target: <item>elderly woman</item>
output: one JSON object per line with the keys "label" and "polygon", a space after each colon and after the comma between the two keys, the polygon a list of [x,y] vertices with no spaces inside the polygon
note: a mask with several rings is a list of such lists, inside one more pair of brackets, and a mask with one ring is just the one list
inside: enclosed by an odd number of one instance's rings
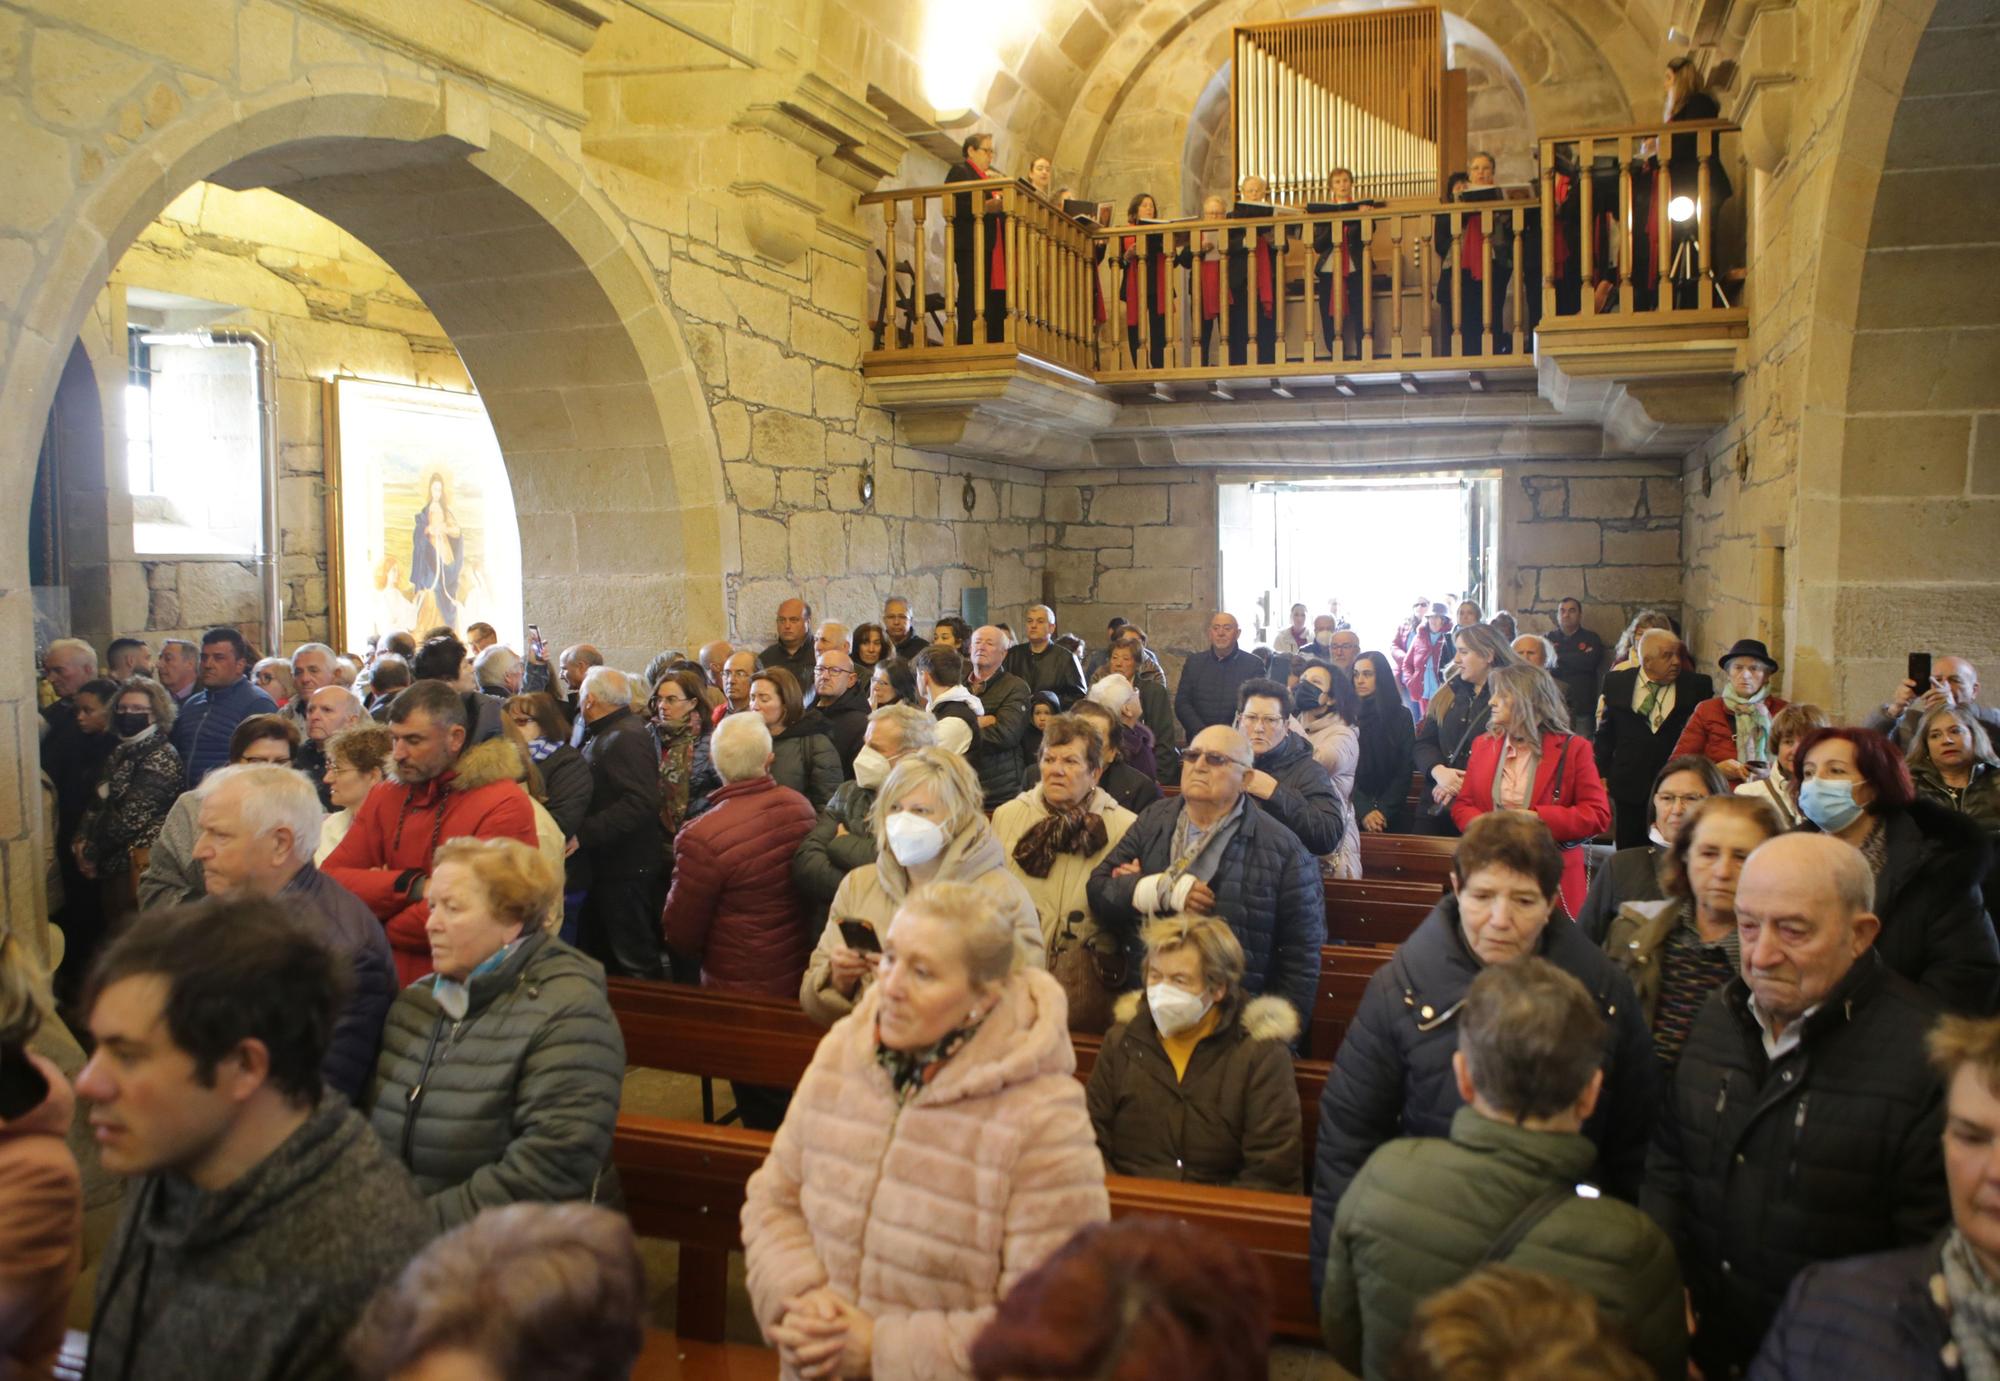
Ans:
{"label": "elderly woman", "polygon": [[1409,793],[1413,768],[1414,726],[1410,712],[1402,700],[1389,658],[1377,650],[1358,655],[1351,672],[1357,704],[1358,756],[1350,804],[1359,826],[1370,833],[1410,831]]}
{"label": "elderly woman", "polygon": [[1770,693],[1769,679],[1779,668],[1760,640],[1741,639],[1718,659],[1726,678],[1722,693],[1697,705],[1674,747],[1674,756],[1699,754],[1716,763],[1720,772],[1731,784],[1743,782],[1769,768],[1774,756],[1773,717],[1787,706],[1784,700]]}
{"label": "elderly woman", "polygon": [[110,725],[118,740],[105,766],[94,800],[77,832],[78,861],[85,876],[100,880],[106,917],[118,917],[135,909],[136,901],[135,864],[142,867],[184,784],[185,775],[179,754],[167,740],[174,716],[174,703],[161,684],[145,677],[127,680],[110,700]]}
{"label": "elderly woman", "polygon": [[387,1149],[409,1169],[441,1229],[455,1227],[486,1209],[519,1201],[589,1201],[607,1172],[625,1065],[623,1038],[607,1001],[602,967],[548,932],[547,923],[561,905],[559,884],[536,851],[515,840],[461,838],[437,847],[426,897],[433,972],[401,991],[386,1017],[376,1071],[363,1105]]}
{"label": "elderly woman", "polygon": [[1755,776],[1735,788],[1736,794],[1756,797],[1772,807],[1790,829],[1797,828],[1804,818],[1798,807],[1799,772],[1798,749],[1808,732],[1832,725],[1831,717],[1820,706],[1793,702],[1775,714],[1771,723],[1772,749],[1769,774]]}
{"label": "elderly woman", "polygon": [[266,657],[254,663],[252,679],[255,685],[270,697],[279,710],[284,710],[294,694],[295,684],[291,665],[286,659],[279,657]]}
{"label": "elderly woman", "polygon": [[1800,807],[1811,828],[1838,837],[1862,851],[1876,878],[1874,910],[1881,928],[1873,947],[1888,968],[1930,990],[1948,1012],[1982,1016],[1992,1013],[2000,971],[2000,945],[1983,910],[1982,877],[1989,845],[1978,823],[1916,794],[1905,762],[1886,737],[1873,730],[1836,726],[1811,732],[1801,745]]}
{"label": "elderly woman", "polygon": [[1712,762],[1698,754],[1671,758],[1655,776],[1648,800],[1649,839],[1646,844],[1618,850],[1596,869],[1577,920],[1595,942],[1602,943],[1611,919],[1628,903],[1662,900],[1660,877],[1665,856],[1678,837],[1683,823],[1706,798],[1726,794],[1728,787]]}
{"label": "elderly woman", "polygon": [[827,1027],[853,1011],[877,970],[884,935],[895,912],[914,889],[935,882],[964,883],[983,893],[1012,930],[1024,967],[1046,967],[1043,927],[1033,899],[1007,863],[1006,851],[983,813],[983,791],[969,763],[950,750],[931,746],[898,760],[877,795],[869,817],[878,848],[876,861],[846,874],[833,898],[827,924],[810,959],[799,993],[806,1014]]}
{"label": "elderly woman", "polygon": [[2000,832],[2000,763],[1986,728],[1967,707],[1941,704],[1925,713],[1919,723],[1907,761],[1918,796],[1967,815],[1990,833]]}
{"label": "elderly woman", "polygon": [[[207,895],[203,869],[193,855],[199,831],[198,821],[199,803],[196,793],[188,791],[175,800],[155,840],[138,886],[138,905],[143,910],[198,901]],[[228,764],[248,762],[289,765],[302,739],[298,722],[290,716],[272,713],[246,716],[231,734],[228,750]]]}
{"label": "elderly woman", "polygon": [[[1170,771],[1177,766],[1176,749],[1180,742],[1180,727],[1173,708],[1172,697],[1155,661],[1143,652],[1142,635],[1128,626],[1112,643],[1105,657],[1102,673],[1122,675],[1137,688],[1140,703],[1139,717],[1151,732],[1155,771],[1145,774],[1159,779],[1161,769]],[[1130,706],[1115,710],[1124,722]]]}
{"label": "elderly woman", "polygon": [[1661,899],[1627,902],[1612,919],[1603,946],[1608,956],[1630,977],[1644,1011],[1663,1079],[1670,1081],[1695,1018],[1711,993],[1739,973],[1742,966],[1735,911],[1736,886],[1742,865],[1759,845],[1785,831],[1782,821],[1768,805],[1754,798],[1717,794],[1701,800],[1682,824],[1659,866]]}
{"label": "elderly woman", "polygon": [[1360,703],[1348,673],[1329,663],[1314,661],[1306,664],[1293,691],[1294,705],[1316,762],[1325,771],[1339,800],[1343,818],[1340,844],[1322,860],[1331,876],[1350,880],[1362,877],[1359,824],[1352,801],[1360,755]]}
{"label": "elderly woman", "polygon": [[806,797],[816,811],[824,808],[843,779],[840,760],[824,718],[815,710],[806,709],[798,681],[783,667],[758,669],[750,684],[750,709],[762,719],[773,739],[772,779]]}
{"label": "elderly woman", "polygon": [[1656,1070],[1649,1036],[1629,980],[1573,924],[1551,923],[1563,873],[1562,855],[1546,825],[1525,811],[1494,811],[1472,819],[1453,857],[1452,890],[1370,981],[1324,1090],[1313,1180],[1311,1262],[1314,1296],[1320,1297],[1335,1206],[1374,1149],[1398,1136],[1444,1136],[1461,1101],[1451,1062],[1459,1038],[1455,1021],[1472,980],[1486,967],[1534,954],[1571,974],[1592,994],[1607,1022],[1603,1093],[1581,1132],[1598,1147],[1594,1183],[1624,1199],[1635,1199],[1643,1171],[1655,1100]]}
{"label": "elderly woman", "polygon": [[[1058,715],[1047,721],[1042,738],[1039,784],[997,808],[991,824],[1011,869],[1031,898],[1039,916],[1045,952],[1070,998],[1070,1029],[1100,1033],[1109,1025],[1111,999],[1122,983],[1106,987],[1094,967],[1096,926],[1084,890],[1093,868],[1113,849],[1137,817],[1099,788],[1104,765],[1104,742],[1097,727],[1076,716]],[[1120,953],[1114,943],[1103,950],[1112,957]]]}
{"label": "elderly woman", "polygon": [[1119,761],[1149,779],[1158,780],[1158,763],[1155,734],[1144,719],[1144,700],[1139,688],[1124,674],[1109,670],[1093,684],[1086,697],[1106,709],[1115,719],[1113,734]]}
{"label": "elderly woman", "polygon": [[[821,1041],[764,1164],[748,1181],[742,1217],[748,1292],[763,1335],[779,1350],[784,1377],[923,1377],[930,1381],[967,1377],[969,1348],[1012,1285],[1085,1224],[1108,1218],[1108,1199],[1057,985],[1046,972],[1023,967],[1017,927],[985,887],[933,881],[902,897],[881,933],[880,979],[859,996],[853,1015]],[[978,786],[971,779],[963,787],[977,816]],[[921,758],[958,759],[927,749]]]}
{"label": "elderly woman", "polygon": [[1611,824],[1611,806],[1588,741],[1570,732],[1566,696],[1545,670],[1518,665],[1496,668],[1490,679],[1489,727],[1473,746],[1462,789],[1452,803],[1453,820],[1462,832],[1475,817],[1495,809],[1532,811],[1547,827],[1564,855],[1561,901],[1564,912],[1573,920],[1582,910],[1587,887],[1584,845]]}
{"label": "elderly woman", "polygon": [[660,815],[668,856],[672,856],[675,839],[684,823],[701,810],[704,798],[694,789],[694,783],[709,776],[710,766],[709,720],[701,675],[691,670],[671,670],[655,683],[648,709],[649,726],[658,749],[662,799]]}
{"label": "elderly woman", "polygon": [[1123,761],[1121,750],[1123,725],[1119,716],[1107,709],[1098,700],[1087,697],[1073,705],[1070,714],[1083,719],[1096,729],[1104,747],[1104,768],[1099,781],[1100,788],[1122,807],[1136,814],[1163,796],[1161,788],[1156,780]]}
{"label": "elderly woman", "polygon": [[327,857],[351,828],[356,811],[372,789],[383,781],[391,764],[392,738],[386,726],[367,723],[336,732],[326,743],[327,767],[323,778],[331,794],[334,810],[325,817],[314,860],[316,865]]}
{"label": "elderly woman", "polygon": [[1296,1010],[1280,996],[1247,997],[1243,988],[1245,952],[1225,919],[1183,913],[1145,926],[1144,992],[1127,993],[1118,1005],[1119,1024],[1107,1034],[1088,1083],[1088,1103],[1100,1150],[1112,1173],[1293,1194],[1303,1189],[1300,1112],[1290,1047],[1301,1027]]}
{"label": "elderly woman", "polygon": [[1455,630],[1457,671],[1433,697],[1415,731],[1413,749],[1414,769],[1429,781],[1431,808],[1418,824],[1426,833],[1457,834],[1453,801],[1462,789],[1474,744],[1487,732],[1490,709],[1489,676],[1497,668],[1521,665],[1507,643],[1486,625],[1474,623]]}

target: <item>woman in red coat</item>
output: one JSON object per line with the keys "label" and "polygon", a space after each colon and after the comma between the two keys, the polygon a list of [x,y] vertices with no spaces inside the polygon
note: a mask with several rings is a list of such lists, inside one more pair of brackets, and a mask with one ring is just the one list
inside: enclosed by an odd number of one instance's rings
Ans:
{"label": "woman in red coat", "polygon": [[1451,816],[1462,833],[1476,816],[1497,809],[1528,809],[1541,819],[1565,853],[1560,898],[1565,913],[1573,919],[1580,913],[1587,891],[1584,845],[1611,824],[1611,805],[1588,742],[1570,733],[1565,695],[1546,671],[1532,666],[1495,667],[1489,675],[1491,728],[1475,742]]}
{"label": "woman in red coat", "polygon": [[1699,703],[1675,745],[1674,756],[1697,755],[1708,757],[1732,784],[1743,782],[1769,768],[1773,760],[1772,719],[1788,702],[1769,693],[1769,678],[1779,669],[1762,641],[1742,638],[1718,660],[1727,677],[1722,694]]}

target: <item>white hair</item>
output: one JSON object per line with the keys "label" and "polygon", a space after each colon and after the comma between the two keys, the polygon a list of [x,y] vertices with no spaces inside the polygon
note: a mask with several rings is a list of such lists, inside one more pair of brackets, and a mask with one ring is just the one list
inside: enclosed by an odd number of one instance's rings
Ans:
{"label": "white hair", "polygon": [[230,784],[240,784],[239,817],[241,826],[258,837],[282,828],[291,832],[293,863],[310,863],[320,841],[324,814],[315,788],[302,772],[280,764],[240,763],[210,771],[197,789],[198,801],[205,802]]}
{"label": "white hair", "polygon": [[351,721],[358,723],[367,718],[367,709],[360,697],[350,688],[333,682],[308,696],[308,703],[322,694],[336,692],[345,697],[345,708]]}
{"label": "white hair", "polygon": [[1138,693],[1133,683],[1123,675],[1115,672],[1102,675],[1088,691],[1086,698],[1098,704],[1115,716],[1120,715],[1126,703]]}
{"label": "white hair", "polygon": [[1552,673],[1556,669],[1558,658],[1555,646],[1551,640],[1542,635],[1530,633],[1522,633],[1513,641],[1518,642],[1525,639],[1531,639],[1540,644],[1545,660],[1543,669]]}
{"label": "white hair", "polygon": [[307,642],[297,646],[292,653],[290,660],[294,665],[300,657],[308,653],[314,653],[323,654],[327,659],[330,666],[337,661],[337,655],[331,647],[323,643],[315,642]]}
{"label": "white hair", "polygon": [[869,716],[869,723],[891,725],[899,731],[901,751],[906,753],[936,746],[938,741],[939,721],[933,716],[911,705],[898,703],[875,708]]}
{"label": "white hair", "polygon": [[761,716],[751,710],[725,716],[711,736],[709,750],[710,760],[718,775],[726,783],[750,780],[763,775],[772,752],[771,735]]}
{"label": "white hair", "polygon": [[86,641],[74,638],[58,638],[48,643],[43,660],[67,660],[74,658],[86,661],[94,673],[100,665],[97,653],[92,645]]}
{"label": "white hair", "polygon": [[584,676],[581,691],[602,703],[629,708],[633,701],[632,678],[626,673],[608,666],[598,665],[590,668]]}
{"label": "white hair", "polygon": [[475,676],[479,685],[503,689],[506,680],[521,663],[521,658],[509,647],[497,643],[478,654],[474,662]]}
{"label": "white hair", "polygon": [[1660,641],[1669,642],[1678,647],[1682,641],[1678,635],[1667,629],[1650,629],[1641,635],[1638,644],[1639,655],[1644,656],[1648,647]]}

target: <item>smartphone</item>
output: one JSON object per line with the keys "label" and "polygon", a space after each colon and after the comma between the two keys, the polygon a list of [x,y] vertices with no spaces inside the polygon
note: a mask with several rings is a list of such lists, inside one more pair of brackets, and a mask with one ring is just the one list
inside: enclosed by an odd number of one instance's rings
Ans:
{"label": "smartphone", "polygon": [[1908,678],[1914,685],[1916,690],[1920,695],[1929,690],[1932,674],[1932,658],[1929,652],[1913,652],[1908,655]]}
{"label": "smartphone", "polygon": [[1748,760],[1743,763],[1753,779],[1759,780],[1769,777],[1771,765],[1768,761],[1761,760]]}
{"label": "smartphone", "polygon": [[542,654],[543,647],[538,625],[530,623],[527,628],[528,651],[538,659]]}
{"label": "smartphone", "polygon": [[849,948],[858,952],[879,954],[881,950],[879,939],[872,925],[865,921],[848,919],[840,921],[839,928],[844,942]]}

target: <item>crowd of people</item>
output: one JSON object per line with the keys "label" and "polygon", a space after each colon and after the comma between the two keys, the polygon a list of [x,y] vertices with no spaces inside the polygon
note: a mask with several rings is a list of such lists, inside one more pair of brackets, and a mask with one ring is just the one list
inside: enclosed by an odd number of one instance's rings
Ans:
{"label": "crowd of people", "polygon": [[[1215,1298],[1171,1258],[1206,1252],[1218,1279],[1258,1276],[1216,1243],[1107,1219],[1106,1172],[1311,1197],[1311,1276],[1329,1350],[1365,1377],[1451,1375],[1469,1349],[1537,1346],[1523,1319],[1558,1320],[1580,1375],[1835,1376],[1859,1347],[1876,1375],[2000,1375],[2000,954],[1992,914],[2000,768],[1975,668],[1949,655],[1854,725],[1770,693],[1779,665],[1760,641],[1736,641],[1705,674],[1665,613],[1645,611],[1607,640],[1565,599],[1545,633],[1475,604],[1418,601],[1384,647],[1302,604],[1262,647],[1225,611],[1176,670],[1123,618],[1089,647],[1039,604],[1013,629],[917,618],[901,596],[852,628],[786,599],[761,650],[718,640],[621,670],[591,645],[504,647],[489,626],[390,634],[355,656],[316,642],[264,659],[231,627],[158,646],[55,641],[44,653],[43,766],[60,965],[42,976],[18,933],[0,934],[0,1186],[0,1359],[45,1373],[81,1255],[79,1168],[62,1138],[86,1117],[98,1167],[127,1183],[119,1223],[96,1274],[92,1377],[327,1375],[408,1376],[427,1352],[470,1347],[509,1377],[550,1341],[630,1367],[644,1295],[620,1201],[611,1155],[626,1060],[607,975],[790,1001],[828,1030],[797,1088],[735,1086],[736,1116],[774,1138],[742,1211],[751,1306],[789,1376],[1109,1375],[1104,1349],[1152,1349],[1155,1375],[1261,1375],[1265,1297]],[[1294,1073],[1319,995],[1328,888],[1365,876],[1365,835],[1455,835],[1450,889],[1367,984],[1306,1139]],[[1082,1301],[1127,1312],[1093,1353]],[[47,1035],[63,1024],[88,1054],[65,1074]],[[1242,1356],[1196,1363],[1225,1326]],[[1072,1037],[1102,1037],[1086,1084]]]}

